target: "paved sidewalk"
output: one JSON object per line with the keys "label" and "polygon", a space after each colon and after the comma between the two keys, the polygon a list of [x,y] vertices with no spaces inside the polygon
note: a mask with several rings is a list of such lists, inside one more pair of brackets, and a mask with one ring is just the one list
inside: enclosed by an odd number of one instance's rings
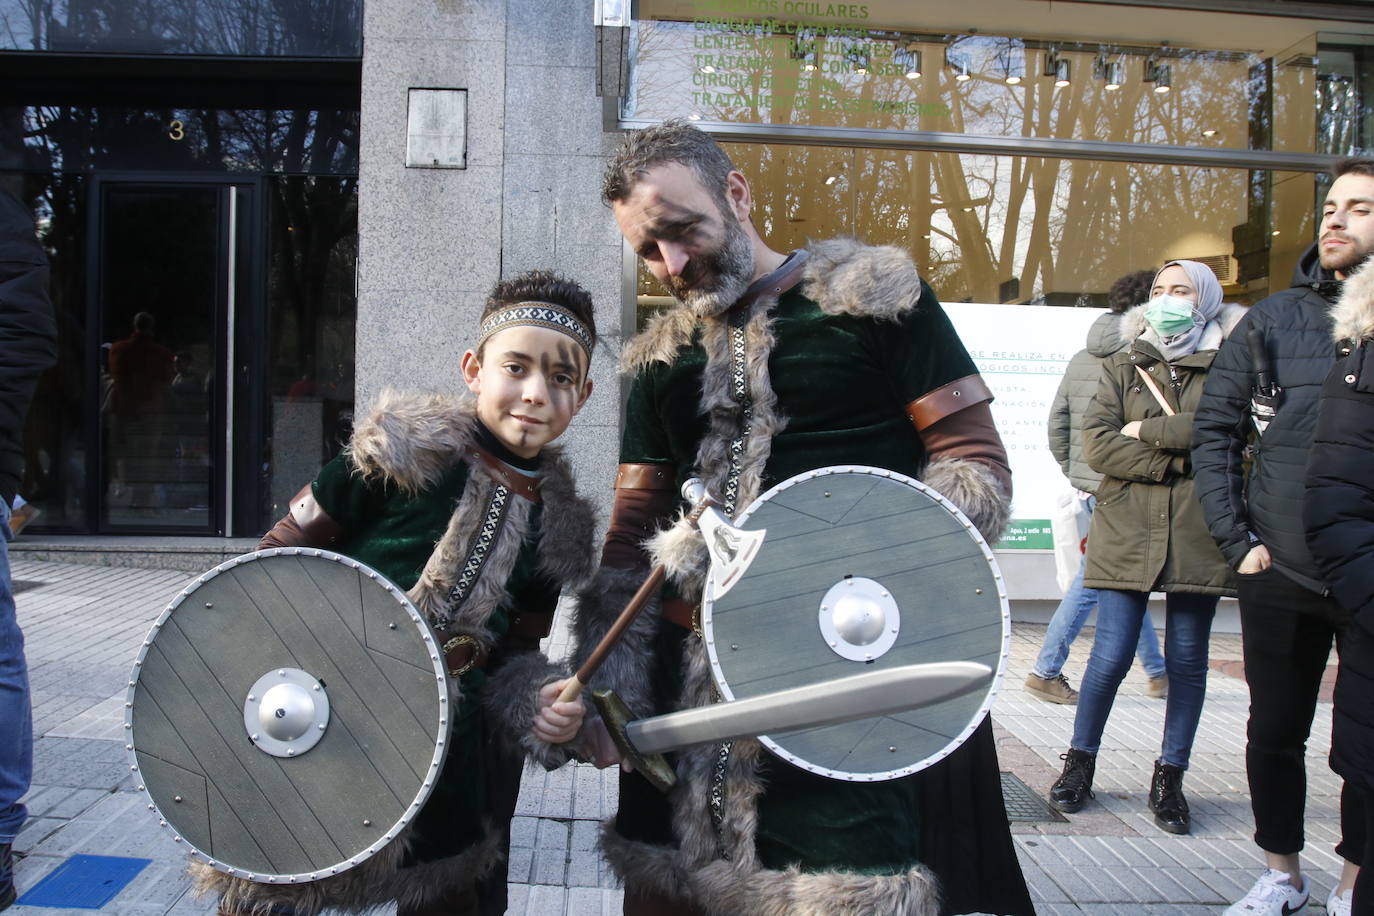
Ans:
{"label": "paved sidewalk", "polygon": [[[76,565],[34,560],[13,556],[20,621],[25,630],[34,696],[36,782],[27,800],[32,818],[16,842],[18,889],[24,893],[74,853],[151,858],[153,862],[102,911],[117,914],[196,916],[213,912],[213,903],[192,898],[182,872],[184,851],[156,823],[128,770],[122,726],[124,694],[132,661],[153,619],[191,577],[185,572]],[[1243,746],[1248,697],[1244,683],[1235,677],[1240,644],[1236,636],[1216,636],[1211,647],[1215,666],[1186,788],[1194,813],[1193,835],[1179,838],[1158,831],[1144,805],[1162,727],[1164,703],[1144,696],[1144,676],[1135,668],[1124,684],[1105,738],[1097,772],[1097,802],[1065,822],[1013,823],[1015,841],[1040,914],[1218,914],[1247,888],[1259,871],[1246,792]],[[587,916],[620,913],[620,893],[593,849],[598,822],[615,809],[615,776],[577,765],[551,774],[526,774],[513,831],[510,914]],[[1020,690],[1045,628],[1017,625],[1006,684],[994,708],[1003,767],[1042,795],[1056,776],[1071,729],[1074,708],[1039,702]],[[1332,849],[1337,836],[1339,781],[1325,765],[1330,733],[1330,703],[1319,708],[1308,750],[1309,807],[1307,859],[1317,911],[1340,870]],[[1076,685],[1090,646],[1090,631],[1076,645],[1065,671]],[[16,916],[90,912],[21,906],[9,910]],[[566,626],[557,628],[549,651],[566,651]]]}

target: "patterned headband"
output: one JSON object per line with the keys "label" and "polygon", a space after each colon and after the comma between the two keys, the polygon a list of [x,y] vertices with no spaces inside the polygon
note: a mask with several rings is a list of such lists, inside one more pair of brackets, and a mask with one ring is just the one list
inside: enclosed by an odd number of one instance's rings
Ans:
{"label": "patterned headband", "polygon": [[593,335],[579,319],[561,306],[541,301],[525,301],[493,313],[482,322],[478,344],[479,350],[492,335],[508,327],[529,325],[547,328],[564,334],[575,340],[585,352],[590,362],[594,340]]}

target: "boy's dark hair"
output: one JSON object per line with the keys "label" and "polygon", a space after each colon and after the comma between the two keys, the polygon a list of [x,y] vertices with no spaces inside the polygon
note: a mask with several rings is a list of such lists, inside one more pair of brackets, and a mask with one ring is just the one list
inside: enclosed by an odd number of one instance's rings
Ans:
{"label": "boy's dark hair", "polygon": [[1116,280],[1111,287],[1107,296],[1108,308],[1115,313],[1122,313],[1148,300],[1149,295],[1156,272],[1149,269],[1142,269],[1124,275]]}
{"label": "boy's dark hair", "polygon": [[1346,157],[1337,161],[1331,168],[1330,172],[1333,180],[1342,177],[1347,174],[1356,174],[1368,177],[1374,178],[1374,159],[1359,157]]}
{"label": "boy's dark hair", "polygon": [[[592,298],[586,290],[575,282],[549,271],[541,270],[532,270],[498,282],[489,295],[480,317],[479,323],[495,312],[518,303],[529,301],[545,302],[562,307],[582,322],[595,341],[597,335]],[[480,348],[477,355],[480,360],[482,356]]]}
{"label": "boy's dark hair", "polygon": [[711,136],[682,119],[670,119],[658,125],[631,133],[609,163],[603,177],[602,192],[603,201],[608,204],[622,201],[628,197],[644,173],[655,166],[670,163],[679,163],[692,169],[708,192],[721,204],[726,200],[728,174],[735,169],[731,160]]}

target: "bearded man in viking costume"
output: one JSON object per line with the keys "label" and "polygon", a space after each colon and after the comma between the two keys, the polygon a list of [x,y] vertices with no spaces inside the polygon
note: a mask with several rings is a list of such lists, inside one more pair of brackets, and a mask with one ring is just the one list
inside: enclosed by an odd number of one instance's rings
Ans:
{"label": "bearded man in viking costume", "polygon": [[535,270],[497,284],[482,313],[480,339],[461,359],[462,376],[476,401],[438,394],[384,393],[356,428],[347,448],[293,499],[291,511],[265,537],[259,547],[326,547],[364,562],[403,589],[433,627],[444,650],[451,701],[459,711],[451,725],[447,757],[433,792],[412,823],[373,857],[335,876],[296,885],[254,883],[196,862],[190,865],[199,890],[220,894],[220,916],[314,916],[326,907],[361,913],[395,902],[398,916],[498,916],[506,910],[506,858],[522,763],[526,756],[552,769],[574,754],[591,754],[574,739],[582,723],[582,703],[556,703],[567,669],[546,659],[538,643],[549,631],[561,588],[583,584],[593,571],[594,517],[589,505],[575,493],[570,466],[553,443],[591,395],[590,362],[596,335],[591,298],[579,285]]}
{"label": "bearded man in viking costume", "polygon": [[[677,302],[627,345],[622,367],[632,377],[611,523],[597,580],[580,598],[577,625],[580,654],[594,646],[654,562],[666,565],[668,582],[609,657],[594,684],[615,689],[635,714],[644,716],[716,701],[698,618],[708,557],[699,533],[684,519],[675,497],[684,478],[700,476],[732,517],[774,483],[814,468],[848,464],[879,466],[922,480],[954,502],[992,542],[1009,519],[1010,472],[988,405],[992,397],[932,292],[905,251],[839,238],[784,255],[766,246],[749,219],[753,202],[748,182],[712,138],[680,120],[632,134],[607,170],[602,190],[623,235]],[[1033,913],[1008,830],[991,727],[986,718],[959,751],[919,774],[883,782],[846,782],[816,776],[770,755],[753,739],[700,747],[677,755],[678,786],[666,797],[635,772],[622,777],[619,813],[603,833],[602,848],[626,887],[626,914],[840,914]]]}

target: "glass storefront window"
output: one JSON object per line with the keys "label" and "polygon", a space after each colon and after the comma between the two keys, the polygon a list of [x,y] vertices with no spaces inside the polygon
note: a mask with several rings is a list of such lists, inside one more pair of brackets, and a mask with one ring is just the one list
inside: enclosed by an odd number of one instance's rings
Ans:
{"label": "glass storefront window", "polygon": [[[1287,286],[1295,263],[1315,234],[1315,175],[1256,173],[1275,189],[1264,207],[1253,204],[1254,186],[1271,187],[1246,170],[1149,164],[770,144],[725,143],[724,148],[752,186],[755,223],[764,239],[778,251],[804,246],[809,241],[851,235],[873,244],[891,244],[913,253],[918,268],[943,301],[1103,306],[1111,283],[1123,274],[1178,257],[1208,262],[1222,280],[1229,301],[1250,302]],[[638,289],[642,306],[658,305],[664,292],[641,266]]]}
{"label": "glass storefront window", "polygon": [[178,54],[274,57],[303,57],[360,58],[362,0],[317,0],[307,3],[283,3],[272,0],[220,0],[216,2],[186,2],[182,0],[0,0],[0,50],[126,54]]}
{"label": "glass storefront window", "polygon": [[[961,133],[986,136],[1026,137],[1186,146],[1252,148],[1252,114],[1268,124],[1268,114],[1257,109],[1270,75],[1263,59],[1255,53],[1035,40],[983,35],[925,35],[872,31],[853,25],[742,22],[707,18],[692,22],[642,21],[635,23],[632,90],[621,113],[626,119],[653,120],[684,116],[716,122]],[[1315,84],[1310,70],[1292,66],[1294,77],[1283,83],[1288,92],[1311,95]],[[1272,125],[1280,131],[1296,129],[1286,121]]]}

